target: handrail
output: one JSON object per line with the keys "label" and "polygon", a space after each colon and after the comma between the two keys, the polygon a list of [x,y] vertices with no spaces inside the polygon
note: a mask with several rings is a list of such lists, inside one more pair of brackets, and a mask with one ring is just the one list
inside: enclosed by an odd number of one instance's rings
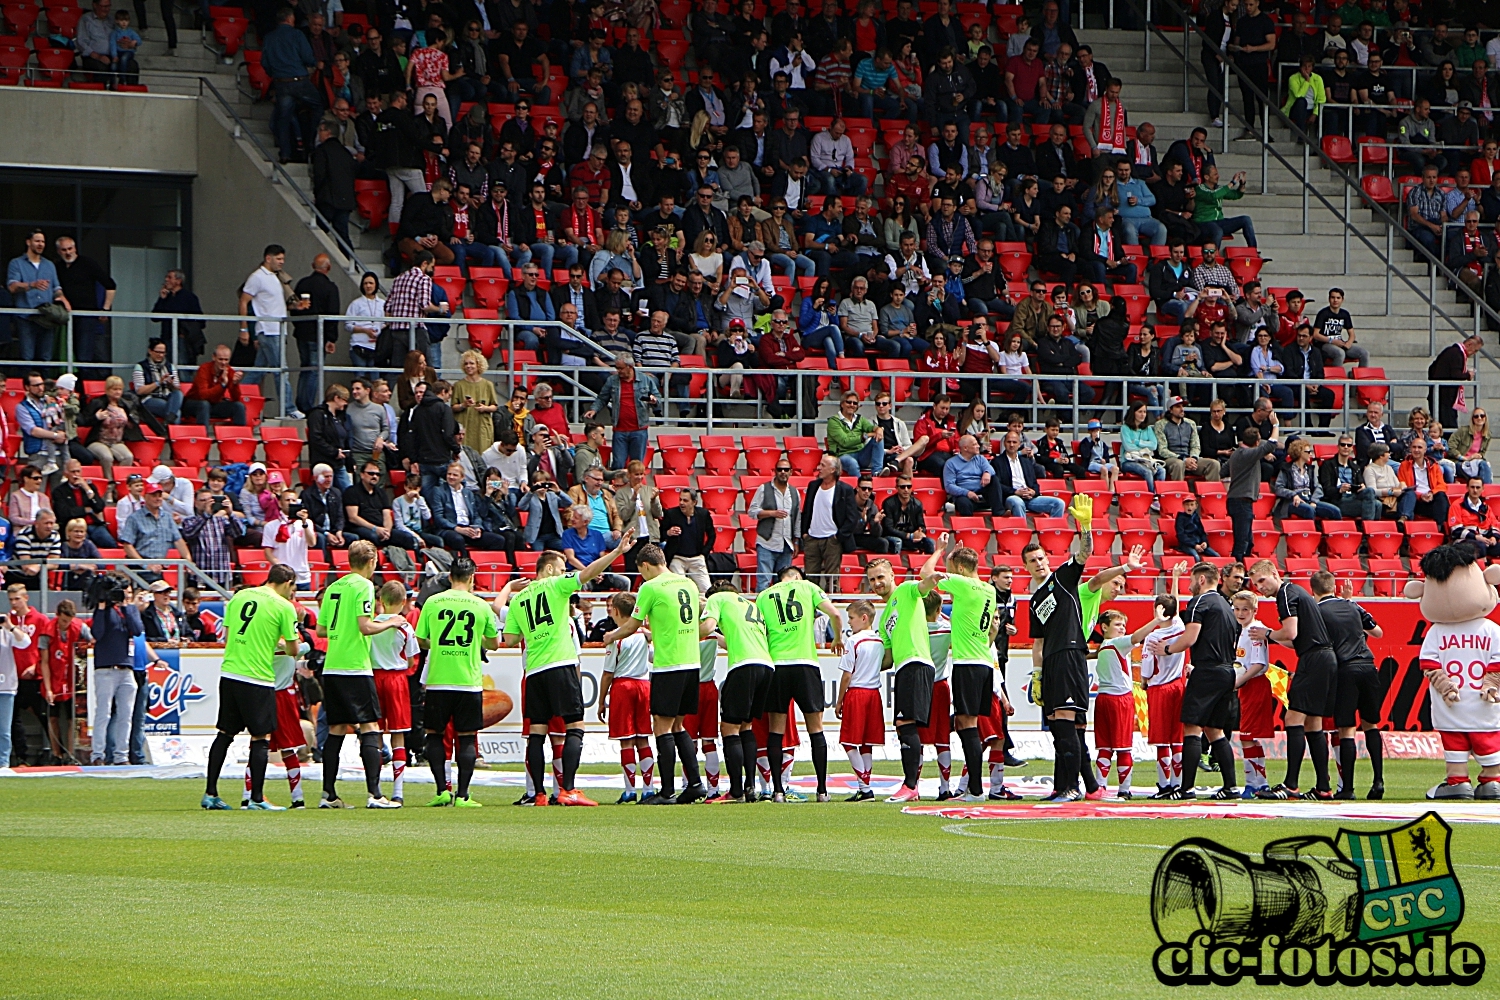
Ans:
{"label": "handrail", "polygon": [[[1344,262],[1348,268],[1348,239],[1351,232],[1384,264],[1388,287],[1386,309],[1390,308],[1389,281],[1393,273],[1430,309],[1429,353],[1437,355],[1435,319],[1439,314],[1455,331],[1467,337],[1471,333],[1436,303],[1436,277],[1440,273],[1461,297],[1467,297],[1474,309],[1475,335],[1483,315],[1500,326],[1500,314],[1464,283],[1425,247],[1414,241],[1406,241],[1429,266],[1429,291],[1425,292],[1392,262],[1394,232],[1405,228],[1382,206],[1366,198],[1356,179],[1343,167],[1316,147],[1318,161],[1344,183],[1344,205],[1342,211],[1308,180],[1305,167],[1316,145],[1315,139],[1290,120],[1265,90],[1264,81],[1257,82],[1246,75],[1228,56],[1223,61],[1225,80],[1223,107],[1226,123],[1231,115],[1243,122],[1249,131],[1257,132],[1262,154],[1262,187],[1267,187],[1267,158],[1273,156],[1303,187],[1304,225],[1306,229],[1308,194],[1314,196],[1330,212],[1341,219],[1345,243]],[[1186,53],[1188,35],[1213,46],[1212,40],[1177,0],[1154,0],[1176,13],[1185,26],[1181,50],[1155,25],[1147,21],[1147,32],[1154,32],[1169,51],[1183,60],[1185,74],[1191,70],[1210,87],[1214,85]],[[1229,99],[1227,81],[1230,71],[1262,101],[1263,122],[1251,123],[1233,109]],[[1304,170],[1299,172],[1267,139],[1273,107],[1277,120],[1302,142]],[[1351,194],[1357,195],[1360,203],[1369,207],[1386,227],[1386,250],[1382,252],[1351,220]],[[1125,0],[1139,12],[1141,0]],[[1484,352],[1499,368],[1500,360]]]}
{"label": "handrail", "polygon": [[236,137],[247,137],[265,161],[269,163],[279,182],[289,187],[312,215],[314,223],[328,235],[349,260],[352,273],[361,274],[372,270],[363,263],[352,245],[335,231],[330,221],[319,211],[314,202],[284,168],[277,157],[271,155],[259,138],[208,77],[199,76],[200,96],[205,88],[218,102],[222,110],[232,118],[236,127]]}
{"label": "handrail", "polygon": [[155,573],[150,567],[177,570],[179,592],[182,588],[184,579],[191,577],[227,600],[231,595],[231,591],[211,577],[190,558],[133,559],[129,557],[69,558],[62,560],[43,558],[24,558],[12,556],[11,563],[15,565],[41,565],[40,591],[45,607],[45,597],[48,590],[48,574],[50,570],[71,568],[80,566],[105,567],[123,570],[135,584],[143,588],[149,584],[136,571],[140,569]]}

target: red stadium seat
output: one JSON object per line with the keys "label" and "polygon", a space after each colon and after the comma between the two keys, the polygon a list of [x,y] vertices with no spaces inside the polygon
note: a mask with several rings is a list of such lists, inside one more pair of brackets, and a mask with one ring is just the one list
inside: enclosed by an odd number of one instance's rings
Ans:
{"label": "red stadium seat", "polygon": [[498,310],[479,307],[464,308],[463,315],[466,321],[465,328],[467,338],[471,348],[478,351],[488,359],[498,350],[502,328],[498,322],[473,322],[477,320],[498,320]]}
{"label": "red stadium seat", "polygon": [[697,479],[697,487],[700,492],[700,504],[712,514],[730,514],[740,493],[731,476],[699,475]]}
{"label": "red stadium seat", "polygon": [[1036,529],[1040,543],[1051,559],[1066,558],[1072,546],[1076,532],[1066,517],[1056,518],[1038,517],[1036,521]]}
{"label": "red stadium seat", "polygon": [[785,440],[785,450],[791,464],[794,476],[807,477],[814,475],[823,453],[823,448],[816,438],[788,436]]}
{"label": "red stadium seat", "polygon": [[1147,517],[1122,517],[1116,521],[1122,548],[1125,553],[1137,545],[1144,547],[1147,553],[1152,553],[1160,536],[1156,528]]}
{"label": "red stadium seat", "polygon": [[1122,480],[1116,497],[1121,518],[1145,518],[1156,495],[1141,484]]}
{"label": "red stadium seat", "polygon": [[1364,539],[1364,534],[1355,523],[1348,521],[1324,521],[1322,527],[1323,546],[1325,554],[1330,560],[1356,557],[1361,543]]}
{"label": "red stadium seat", "polygon": [[696,462],[698,449],[690,435],[668,435],[658,435],[656,442],[661,456],[661,467],[664,473],[679,475],[686,475],[691,473]]}
{"label": "red stadium seat", "polygon": [[1371,560],[1395,558],[1398,554],[1403,537],[1395,522],[1378,521],[1364,521],[1363,525],[1365,538]]}
{"label": "red stadium seat", "polygon": [[745,455],[747,472],[766,477],[773,476],[775,463],[785,450],[779,439],[773,436],[745,435],[741,437],[741,446]]}
{"label": "red stadium seat", "polygon": [[1277,530],[1274,522],[1269,519],[1256,518],[1253,523],[1252,530],[1252,554],[1258,558],[1273,558],[1277,547],[1280,541],[1280,534]]}
{"label": "red stadium seat", "polygon": [[953,516],[950,520],[951,530],[959,545],[966,546],[980,553],[987,552],[990,534],[990,518],[982,516]]}
{"label": "red stadium seat", "polygon": [[1327,135],[1321,139],[1321,149],[1324,155],[1333,162],[1340,165],[1354,165],[1358,160],[1348,137],[1336,135]]}
{"label": "red stadium seat", "polygon": [[1405,583],[1412,575],[1403,565],[1400,558],[1371,558],[1368,563],[1373,583],[1375,596],[1392,597],[1400,596]]}
{"label": "red stadium seat", "polygon": [[[1220,519],[1227,517],[1226,488],[1222,482],[1201,481],[1194,483],[1194,489],[1199,498],[1202,517],[1206,520],[1211,518]],[[1210,545],[1217,550],[1218,546]]]}
{"label": "red stadium seat", "polygon": [[261,431],[262,443],[268,466],[290,468],[298,466],[304,442],[296,428],[272,427],[263,427]]}
{"label": "red stadium seat", "polygon": [[699,440],[706,471],[714,475],[728,476],[733,474],[740,452],[740,446],[734,437],[726,435],[703,435]]}
{"label": "red stadium seat", "polygon": [[1414,562],[1444,542],[1445,526],[1439,526],[1430,521],[1409,520],[1401,523],[1407,538],[1408,555]]}
{"label": "red stadium seat", "polygon": [[1217,552],[1224,553],[1232,552],[1234,543],[1232,522],[1226,517],[1218,518],[1208,518],[1204,517],[1203,523],[1209,546]]}
{"label": "red stadium seat", "polygon": [[992,531],[995,537],[997,550],[997,558],[1004,556],[1007,560],[1006,564],[1011,565],[1019,571],[1019,559],[1022,549],[1033,539],[1033,532],[1030,526],[1025,523],[1024,519],[1003,518],[992,521]]}
{"label": "red stadium seat", "polygon": [[198,467],[205,465],[213,440],[209,429],[190,424],[175,424],[168,427],[173,459],[177,464]]}
{"label": "red stadium seat", "polygon": [[1299,558],[1316,557],[1322,534],[1317,522],[1291,518],[1283,518],[1281,530],[1286,540],[1288,558]]}

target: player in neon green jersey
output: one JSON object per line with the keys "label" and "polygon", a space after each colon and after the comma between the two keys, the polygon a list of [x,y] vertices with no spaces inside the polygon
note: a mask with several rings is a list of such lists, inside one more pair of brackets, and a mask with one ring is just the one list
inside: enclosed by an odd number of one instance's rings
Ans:
{"label": "player in neon green jersey", "polygon": [[953,601],[950,616],[950,647],[953,661],[951,685],[955,725],[964,753],[970,783],[966,801],[984,801],[981,766],[983,747],[978,727],[978,717],[989,714],[993,695],[995,662],[994,641],[999,627],[995,587],[978,578],[979,553],[968,547],[954,548],[953,542],[945,532],[940,539],[949,573],[940,574],[935,587]]}
{"label": "player in neon green jersey", "polygon": [[243,729],[250,733],[251,810],[278,811],[282,809],[264,800],[263,789],[271,736],[277,724],[274,659],[280,651],[295,658],[299,652],[295,610],[290,602],[296,587],[296,573],[290,567],[280,564],[271,567],[266,585],[239,591],[226,605],[224,617],[226,638],[219,691],[218,731],[209,753],[206,787],[200,806],[209,810],[227,810],[232,808],[218,796],[217,782],[233,738]]}
{"label": "player in neon green jersey", "polygon": [[367,809],[392,809],[400,806],[383,796],[380,785],[382,738],[378,728],[381,713],[370,656],[371,637],[400,625],[404,619],[397,617],[375,622],[373,576],[379,552],[371,541],[357,540],[349,546],[349,572],[325,589],[320,604],[318,635],[328,639],[323,677],[324,701],[329,730],[324,744],[323,795],[318,808],[345,808],[336,787],[341,749],[346,735],[357,733],[367,787]]}
{"label": "player in neon green jersey", "polygon": [[548,722],[554,715],[562,718],[566,727],[561,787],[558,792],[558,803],[569,807],[598,805],[573,787],[584,741],[581,669],[569,614],[570,598],[599,576],[635,542],[634,529],[625,531],[615,549],[599,557],[577,573],[565,572],[566,563],[560,552],[547,551],[538,558],[536,579],[514,595],[507,591],[497,603],[509,606],[501,645],[509,647],[525,646],[524,668],[526,681],[522,709],[528,728],[526,764],[538,793],[536,801],[546,804],[543,788]]}
{"label": "player in neon green jersey", "polygon": [[[768,738],[768,760],[779,761],[788,714],[776,710],[794,700],[801,711],[807,729],[818,783],[817,801],[826,802],[827,745],[823,729],[823,715],[827,704],[818,659],[813,609],[823,612],[830,619],[834,654],[843,653],[842,619],[820,586],[804,579],[800,569],[790,566],[781,572],[779,582],[758,595],[755,601],[766,624],[768,643],[775,668],[769,699]],[[773,769],[773,802],[786,802],[781,769]]]}
{"label": "player in neon green jersey", "polygon": [[731,786],[726,794],[712,798],[710,802],[743,802],[754,793],[755,764],[758,750],[751,722],[764,713],[773,677],[772,655],[769,649],[765,623],[756,601],[741,594],[735,584],[722,580],[711,587],[703,607],[700,634],[705,638],[717,632],[728,655],[729,669],[720,692],[720,729]]}
{"label": "player in neon green jersey", "polygon": [[[469,786],[478,759],[477,734],[483,723],[481,650],[500,647],[495,613],[491,605],[472,593],[475,564],[466,557],[455,558],[449,573],[450,589],[428,597],[422,607],[416,631],[418,644],[429,653],[422,679],[426,689],[423,718],[426,735],[426,755],[440,792],[428,803],[432,806],[478,807],[483,804],[469,798]],[[456,794],[446,791],[444,730],[451,719],[454,727],[457,774]]]}
{"label": "player in neon green jersey", "polygon": [[[660,781],[659,790],[641,801],[643,805],[687,804],[706,797],[697,764],[696,749],[684,726],[684,717],[697,711],[700,664],[699,647],[701,600],[696,584],[684,576],[668,571],[664,552],[655,544],[647,544],[637,554],[637,567],[644,582],[638,593],[636,607],[628,622],[604,636],[605,643],[616,642],[634,634],[644,623],[649,625],[653,655],[651,679],[651,709]],[[681,794],[674,796],[676,760],[680,752],[686,786]]]}
{"label": "player in neon green jersey", "polygon": [[935,550],[924,563],[919,580],[909,580],[894,586],[889,564],[871,575],[872,584],[877,576],[889,595],[876,629],[886,647],[886,666],[895,666],[894,697],[894,720],[901,749],[903,784],[887,801],[906,802],[918,800],[917,786],[920,776],[922,751],[919,729],[929,723],[935,675],[923,598],[935,588],[937,580],[935,569],[941,553]]}

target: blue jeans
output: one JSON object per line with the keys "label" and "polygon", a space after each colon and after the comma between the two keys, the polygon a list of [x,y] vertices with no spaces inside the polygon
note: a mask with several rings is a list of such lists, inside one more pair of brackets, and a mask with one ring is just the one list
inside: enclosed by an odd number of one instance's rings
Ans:
{"label": "blue jeans", "polygon": [[644,461],[649,431],[642,429],[635,431],[614,431],[611,449],[611,469],[624,469],[628,461],[632,459]]}
{"label": "blue jeans", "polygon": [[460,268],[462,274],[468,276],[468,266],[501,267],[508,280],[510,276],[509,262],[504,258],[504,254],[499,247],[478,243],[460,243],[448,244],[455,257],[454,265]]}
{"label": "blue jeans", "polygon": [[442,342],[429,339],[426,354],[429,365],[435,369],[441,369],[442,363]]}
{"label": "blue jeans", "polygon": [[0,767],[8,767],[12,748],[12,740],[11,733],[15,696],[14,692],[0,693]]}
{"label": "blue jeans", "polygon": [[[536,263],[543,276],[550,278],[554,263],[554,257],[558,255],[559,251],[555,249],[554,245],[543,241],[527,245],[516,245],[521,249],[528,253],[531,261]],[[576,247],[564,247],[571,250],[576,261]],[[564,268],[571,265],[568,263],[563,263]]]}
{"label": "blue jeans", "polygon": [[283,366],[281,335],[257,334],[258,346],[255,367],[271,370],[260,375],[263,395],[269,400],[281,399],[282,411],[283,416],[293,405],[289,384],[286,394],[282,395],[282,379],[277,373]]}
{"label": "blue jeans", "polygon": [[551,268],[555,269],[570,268],[579,261],[579,249],[575,244],[558,243],[556,244],[532,244],[531,249],[535,259],[541,260],[540,247],[545,246],[552,251]]}
{"label": "blue jeans", "polygon": [[1120,465],[1121,471],[1141,476],[1151,492],[1156,493],[1155,476],[1165,477],[1165,468],[1154,474],[1152,470],[1144,464],[1132,461],[1121,461]]}
{"label": "blue jeans", "polygon": [[[1415,243],[1419,243],[1435,256],[1439,255],[1440,251],[1438,236],[1424,227],[1411,225],[1409,223],[1407,231],[1407,239]],[[23,353],[25,343],[23,338]]]}
{"label": "blue jeans", "polygon": [[[1046,390],[1052,395],[1059,405],[1071,405],[1073,400],[1072,389],[1073,382],[1048,380],[1043,383]],[[1095,397],[1094,389],[1085,383],[1079,381],[1079,403],[1086,405],[1092,403]]]}
{"label": "blue jeans", "polygon": [[1238,216],[1225,218],[1217,221],[1199,223],[1205,238],[1211,237],[1216,245],[1221,244],[1224,238],[1229,235],[1242,232],[1249,247],[1257,247],[1257,242],[1252,221],[1249,216]]}
{"label": "blue jeans", "polygon": [[846,196],[859,196],[865,193],[868,185],[864,176],[852,172],[842,175],[836,175],[828,171],[817,171],[822,189],[824,193]]}
{"label": "blue jeans", "polygon": [[[493,263],[488,266],[498,266],[509,280],[512,273],[512,269],[524,267],[531,259],[532,255],[529,249],[523,246],[513,246],[511,250],[507,251],[497,246],[492,248]],[[550,279],[550,271],[545,276]]]}
{"label": "blue jeans", "polygon": [[179,390],[174,390],[166,397],[150,396],[142,401],[142,405],[153,415],[163,418],[166,423],[173,424],[178,422],[183,403],[183,393]]}
{"label": "blue jeans", "polygon": [[804,254],[800,254],[794,258],[784,253],[771,253],[768,257],[773,267],[779,269],[783,276],[793,278],[800,276],[814,276],[816,269],[815,262]]}
{"label": "blue jeans", "polygon": [[1158,313],[1173,317],[1180,321],[1184,317],[1189,304],[1186,300],[1171,298],[1157,304]]}
{"label": "blue jeans", "polygon": [[42,326],[29,319],[17,317],[16,324],[20,343],[21,359],[25,361],[51,361],[55,334],[53,330]]}
{"label": "blue jeans", "polygon": [[244,403],[227,400],[215,403],[195,399],[192,404],[195,408],[197,422],[208,428],[211,418],[224,419],[235,425],[242,426],[246,424],[246,411]]}
{"label": "blue jeans", "polygon": [[79,363],[96,362],[110,363],[110,350],[105,344],[104,329],[101,319],[93,317],[75,317],[73,321],[73,333],[75,348],[75,358]]}
{"label": "blue jeans", "polygon": [[354,372],[354,376],[363,377],[370,381],[376,379],[376,371],[374,365],[374,353],[373,349],[350,345],[348,349],[349,353],[351,366],[361,370]]}
{"label": "blue jeans", "polygon": [[845,350],[845,342],[841,332],[837,327],[829,325],[816,328],[804,334],[802,340],[804,350],[809,351],[823,350],[831,366],[835,364],[837,358],[843,355]]}
{"label": "blue jeans", "polygon": [[758,544],[755,546],[757,570],[757,590],[764,591],[775,583],[781,572],[791,565],[795,552],[789,548],[778,553]]}
{"label": "blue jeans", "polygon": [[322,101],[316,88],[307,79],[296,81],[279,82],[275,84],[275,105],[273,117],[273,127],[281,158],[285,160],[291,159],[295,153],[294,134],[302,138],[309,151],[312,144],[310,136],[304,136],[298,116],[303,110],[315,113],[322,109]]}
{"label": "blue jeans", "polygon": [[1311,520],[1342,520],[1342,514],[1339,507],[1325,501],[1320,500],[1313,503],[1294,501],[1289,505],[1289,513],[1296,518]]}
{"label": "blue jeans", "polygon": [[876,476],[884,469],[885,448],[882,436],[867,440],[860,450],[854,453],[838,456],[845,475],[858,479],[861,470],[871,470]]}
{"label": "blue jeans", "polygon": [[516,349],[520,350],[539,351],[542,342],[532,327],[525,327],[513,326]]}
{"label": "blue jeans", "polygon": [[1121,222],[1124,229],[1125,243],[1131,245],[1143,245],[1142,236],[1151,245],[1166,245],[1167,239],[1166,229],[1160,221],[1149,217],[1141,218],[1122,218]]}
{"label": "blue jeans", "polygon": [[1041,516],[1052,517],[1062,517],[1067,507],[1060,498],[1039,495],[1027,501],[1017,496],[1013,495],[1005,498],[1005,503],[1013,517],[1023,517],[1028,511]]}
{"label": "blue jeans", "polygon": [[1254,520],[1254,507],[1252,499],[1227,499],[1226,504],[1226,511],[1233,525],[1233,542],[1232,559],[1242,560],[1250,555]]}
{"label": "blue jeans", "polygon": [[859,96],[858,101],[861,118],[872,119],[876,117],[874,113],[878,107],[880,113],[879,117],[883,120],[896,118],[902,115],[903,109],[903,103],[900,97],[885,95],[877,98],[872,92]]}

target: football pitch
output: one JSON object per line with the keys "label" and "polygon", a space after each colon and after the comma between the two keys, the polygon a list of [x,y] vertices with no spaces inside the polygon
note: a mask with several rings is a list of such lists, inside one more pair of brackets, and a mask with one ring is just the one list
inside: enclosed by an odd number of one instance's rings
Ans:
{"label": "football pitch", "polygon": [[[535,997],[621,998],[930,997],[1182,996],[1153,979],[1149,888],[1163,850],[1186,836],[1207,836],[1255,856],[1271,838],[1337,832],[1337,822],[1136,820],[973,821],[904,815],[886,803],[512,809],[513,789],[475,788],[484,810],[201,812],[197,780],[0,779],[0,867],[8,926],[0,941],[0,997],[92,998]],[[1500,955],[1500,825],[1455,824],[1450,854],[1467,903],[1459,937]],[[1413,799],[1442,772],[1436,761],[1394,761],[1387,764],[1388,798]],[[267,782],[268,798],[285,803],[285,786]],[[1249,980],[1236,991],[1265,992]]]}

